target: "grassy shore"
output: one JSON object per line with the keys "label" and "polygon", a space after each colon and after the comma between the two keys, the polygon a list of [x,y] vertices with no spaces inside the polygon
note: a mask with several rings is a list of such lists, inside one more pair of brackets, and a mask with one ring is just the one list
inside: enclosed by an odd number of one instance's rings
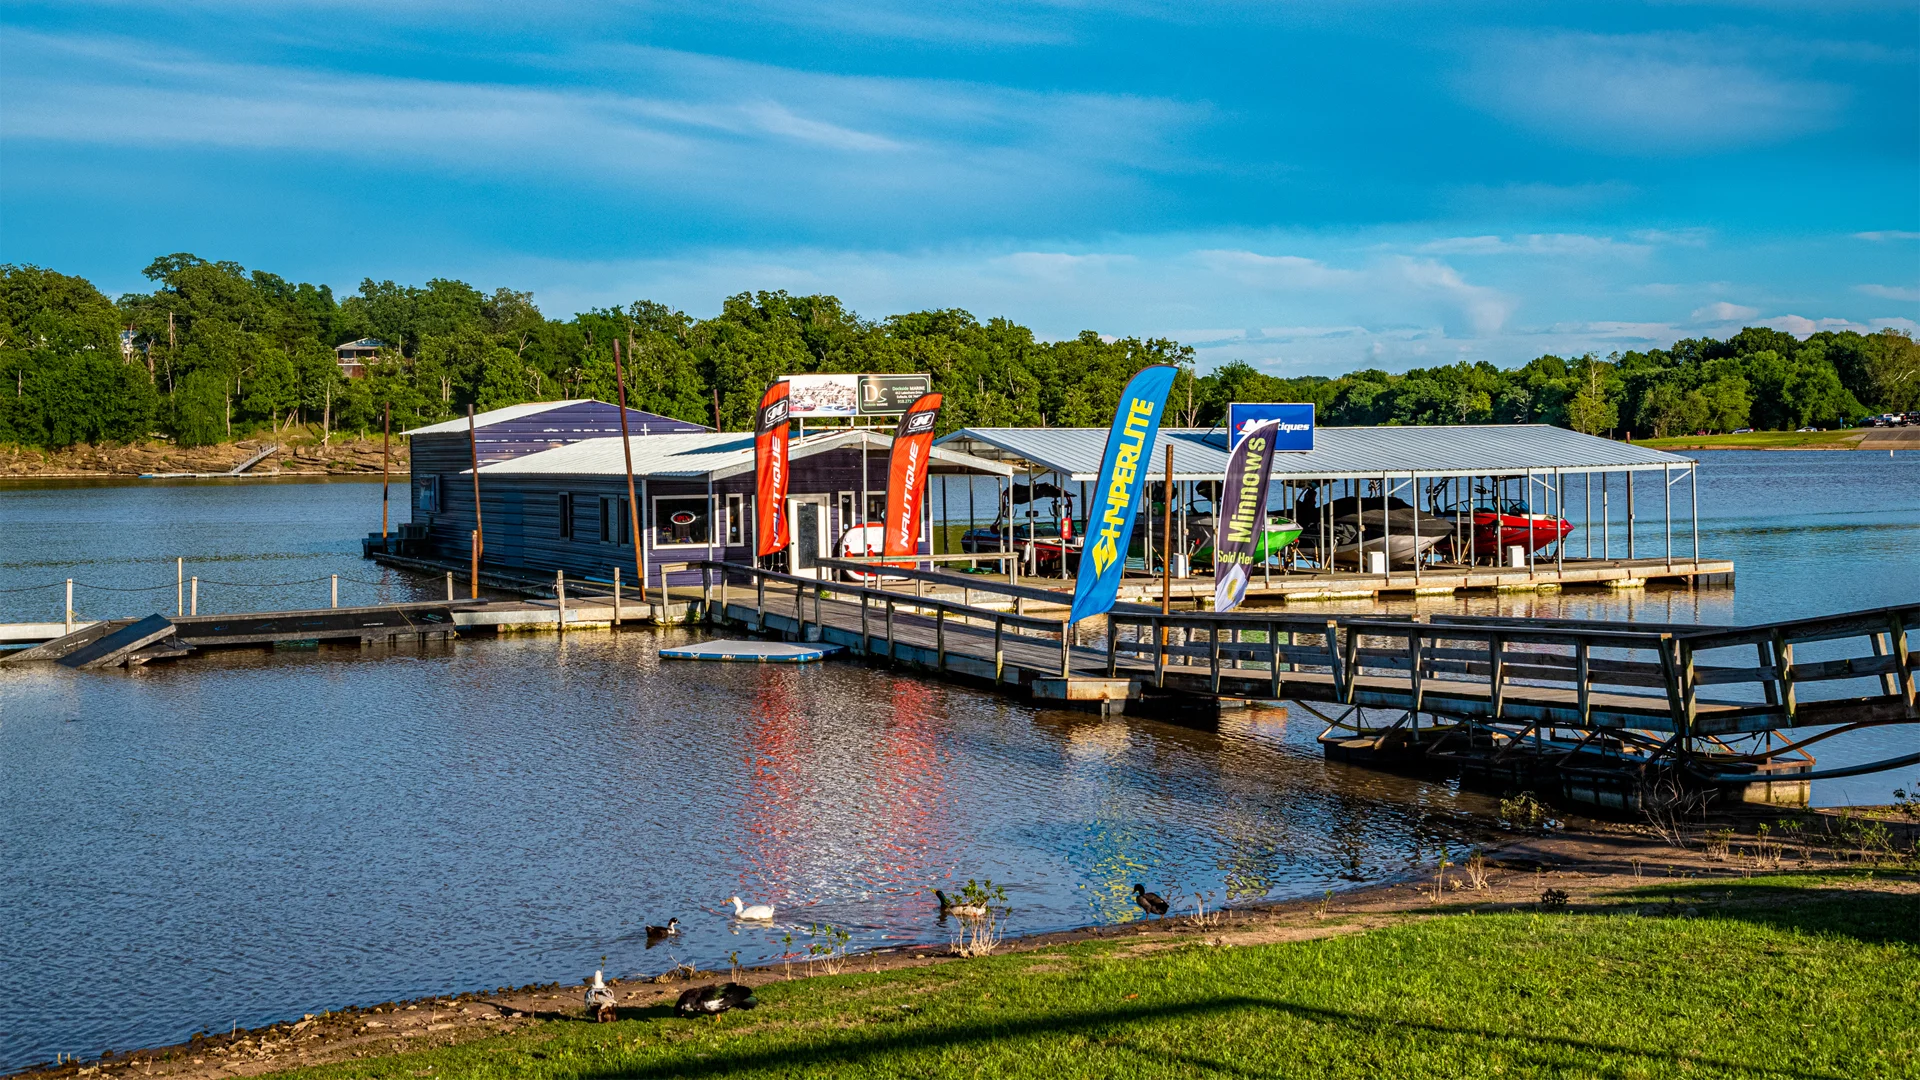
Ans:
{"label": "grassy shore", "polygon": [[1360,928],[1331,917],[1308,939],[1232,947],[1203,928],[1182,938],[1103,940],[967,961],[758,984],[759,1008],[711,1019],[675,1020],[665,1004],[625,1010],[617,1023],[545,1022],[479,1041],[301,1070],[309,1077],[1037,1077],[1281,1076],[1316,1077],[1607,1076],[1914,1076],[1920,1065],[1920,900],[1911,881],[1832,873],[1652,884],[1557,910],[1474,911],[1453,892],[1446,907]]}
{"label": "grassy shore", "polygon": [[1686,435],[1655,439],[1635,439],[1634,445],[1665,450],[1729,450],[1856,449],[1860,440],[1869,429],[1849,429],[1818,432],[1773,431],[1757,431],[1739,434],[1699,435]]}

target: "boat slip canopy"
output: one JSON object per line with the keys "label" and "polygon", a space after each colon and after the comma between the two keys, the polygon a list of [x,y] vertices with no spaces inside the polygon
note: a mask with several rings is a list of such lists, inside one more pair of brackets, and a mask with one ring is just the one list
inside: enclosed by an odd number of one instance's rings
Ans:
{"label": "boat slip canopy", "polygon": [[[1692,459],[1551,426],[1517,425],[1353,427],[1318,427],[1313,451],[1276,453],[1272,475],[1274,480],[1337,480],[1415,474],[1432,477],[1662,470],[1694,467]],[[1108,433],[1107,428],[964,428],[937,441],[939,446],[976,457],[1029,465],[1074,481],[1097,480]],[[1223,480],[1229,456],[1226,429],[1162,428],[1148,456],[1155,479],[1164,467],[1164,445],[1174,446],[1174,480]]]}
{"label": "boat slip canopy", "polygon": [[[755,471],[752,432],[705,432],[688,434],[664,434],[630,438],[633,474],[646,477],[718,480]],[[508,461],[482,465],[482,475],[625,476],[627,452],[620,437],[587,439]],[[873,454],[890,450],[892,437],[864,428],[844,428],[791,440],[789,459],[795,461],[837,449],[863,449]],[[1003,463],[972,457],[956,449],[935,449],[929,457],[930,473],[964,472],[1008,476],[1012,469]]]}

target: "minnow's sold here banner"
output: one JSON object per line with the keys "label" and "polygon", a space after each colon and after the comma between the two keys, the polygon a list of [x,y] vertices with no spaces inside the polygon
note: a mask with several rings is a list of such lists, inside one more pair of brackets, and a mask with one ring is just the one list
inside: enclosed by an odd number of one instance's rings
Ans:
{"label": "minnow's sold here banner", "polygon": [[[909,556],[917,554],[933,436],[943,398],[939,392],[929,392],[912,402],[897,426],[891,451],[884,520],[885,528],[882,553],[886,556]],[[912,561],[892,565],[912,567]]]}
{"label": "minnow's sold here banner", "polygon": [[1255,425],[1233,446],[1225,474],[1221,504],[1216,518],[1215,555],[1215,612],[1225,612],[1236,608],[1243,600],[1250,582],[1251,568],[1265,530],[1268,496],[1276,443],[1283,422],[1274,420]]}
{"label": "minnow's sold here banner", "polygon": [[1155,365],[1136,374],[1123,391],[1108,436],[1097,487],[1091,495],[1081,561],[1070,618],[1074,622],[1110,611],[1115,601],[1141,495],[1153,462],[1148,459],[1177,369],[1170,365]]}
{"label": "minnow's sold here banner", "polygon": [[763,557],[783,550],[790,543],[790,528],[786,503],[789,478],[789,384],[778,380],[768,387],[757,410],[754,447],[757,489],[755,506],[757,542],[756,554]]}

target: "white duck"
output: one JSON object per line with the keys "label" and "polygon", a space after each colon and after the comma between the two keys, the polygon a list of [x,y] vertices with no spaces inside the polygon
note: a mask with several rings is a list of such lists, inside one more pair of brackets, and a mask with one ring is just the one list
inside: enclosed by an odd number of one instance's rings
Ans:
{"label": "white duck", "polygon": [[748,920],[772,920],[775,914],[773,905],[768,904],[744,905],[737,895],[730,898],[737,919]]}
{"label": "white duck", "polygon": [[616,1018],[615,1008],[617,999],[611,988],[606,985],[602,971],[596,970],[592,981],[585,991],[585,1004],[588,1011],[600,1022],[610,1022]]}

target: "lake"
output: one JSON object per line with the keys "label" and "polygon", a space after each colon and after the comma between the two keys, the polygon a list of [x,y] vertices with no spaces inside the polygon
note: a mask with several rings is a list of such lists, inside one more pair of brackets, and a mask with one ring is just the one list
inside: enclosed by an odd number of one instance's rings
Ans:
{"label": "lake", "polygon": [[[1220,901],[1299,896],[1394,875],[1484,835],[1496,800],[1445,783],[1395,777],[1323,761],[1307,714],[1247,710],[1211,734],[1143,720],[1057,712],[857,665],[663,667],[657,649],[688,634],[641,632],[460,641],[378,658],[343,648],[227,652],[125,673],[87,674],[41,668],[0,673],[0,1070],[358,1003],[609,973],[654,973],[677,963],[763,962],[805,947],[808,927],[827,923],[853,932],[855,947],[947,941],[929,890],[987,877],[1007,887],[1014,933],[1135,919],[1131,884]],[[172,610],[176,556],[201,578],[202,611],[324,605],[335,573],[343,604],[441,595],[444,584],[380,570],[358,558],[357,537],[379,525],[378,484],[334,482],[16,484],[0,488],[0,621],[58,620],[69,576],[84,618]],[[1920,472],[1913,459],[1831,452],[1707,454],[1701,496],[1703,553],[1737,560],[1738,586],[1420,600],[1418,608],[1739,623],[1920,600]],[[1903,775],[1816,783],[1816,802],[1884,801]],[[1914,731],[1890,727],[1822,756],[1824,762],[1911,750]],[[731,895],[778,906],[776,927],[735,927],[721,912]],[[687,931],[673,946],[648,950],[642,925],[675,915]]]}

